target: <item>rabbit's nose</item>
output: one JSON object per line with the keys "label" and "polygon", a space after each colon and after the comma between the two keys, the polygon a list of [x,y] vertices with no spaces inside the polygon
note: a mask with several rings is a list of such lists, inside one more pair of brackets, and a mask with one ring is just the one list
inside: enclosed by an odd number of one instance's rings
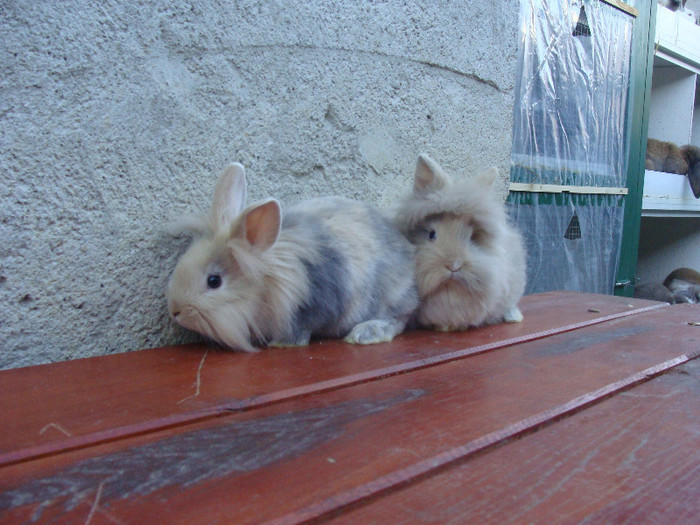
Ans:
{"label": "rabbit's nose", "polygon": [[168,303],[169,312],[171,316],[173,319],[177,319],[179,315],[180,315],[182,311],[182,307],[180,303],[171,297]]}
{"label": "rabbit's nose", "polygon": [[460,271],[463,266],[463,264],[459,262],[454,262],[451,264],[446,264],[445,266],[450,272],[454,273]]}

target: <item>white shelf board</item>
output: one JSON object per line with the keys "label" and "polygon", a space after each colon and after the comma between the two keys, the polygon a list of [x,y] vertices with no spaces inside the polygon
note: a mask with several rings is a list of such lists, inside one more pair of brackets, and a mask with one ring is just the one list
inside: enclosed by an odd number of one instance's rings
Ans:
{"label": "white shelf board", "polygon": [[682,175],[648,170],[645,173],[642,208],[642,216],[700,216],[700,199],[695,199],[686,175]]}
{"label": "white shelf board", "polygon": [[656,39],[657,52],[662,51],[678,58],[693,69],[700,67],[700,26],[696,25],[691,18],[678,12],[674,12],[662,6],[657,4]]}

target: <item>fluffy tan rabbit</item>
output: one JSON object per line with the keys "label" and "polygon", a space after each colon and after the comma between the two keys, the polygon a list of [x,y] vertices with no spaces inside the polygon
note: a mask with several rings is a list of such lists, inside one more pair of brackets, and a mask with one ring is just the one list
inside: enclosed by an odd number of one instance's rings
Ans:
{"label": "fluffy tan rabbit", "polygon": [[278,201],[271,199],[245,207],[245,176],[243,166],[233,163],[222,174],[216,186],[213,204],[208,218],[192,228],[199,235],[177,264],[169,283],[167,293],[170,314],[176,322],[226,346],[253,352],[259,345],[296,346],[308,344],[311,337],[345,337],[348,342],[366,344],[389,341],[403,330],[418,304],[413,275],[415,250],[388,218],[372,207],[345,198],[325,198],[306,201],[282,210]]}
{"label": "fluffy tan rabbit", "polygon": [[508,224],[505,209],[494,187],[499,172],[494,167],[479,176],[454,182],[435,161],[425,155],[419,155],[416,167],[413,192],[400,203],[395,214],[395,223],[417,248],[416,263],[416,280],[421,303],[417,316],[418,325],[448,331],[502,322],[521,322],[522,316],[517,304],[524,290],[526,265],[524,249],[520,234]]}

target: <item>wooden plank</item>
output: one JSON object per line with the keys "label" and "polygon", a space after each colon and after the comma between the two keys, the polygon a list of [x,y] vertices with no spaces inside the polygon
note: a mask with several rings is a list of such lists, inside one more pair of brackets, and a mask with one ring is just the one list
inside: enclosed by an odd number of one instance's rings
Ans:
{"label": "wooden plank", "polygon": [[[687,347],[697,347],[698,327],[687,324],[697,319],[697,310],[687,305],[660,309],[513,346],[374,381],[265,406],[213,420],[8,466],[0,474],[0,522],[11,523],[26,521],[30,515],[66,523],[85,520],[96,502],[104,518],[130,524],[156,518],[162,522],[257,522],[268,519],[296,520],[322,503],[321,517],[350,505],[382,496],[413,481],[404,474],[434,458],[444,459],[433,466],[443,469],[450,465],[444,455],[495,435],[502,441],[576,410],[686,358]],[[343,498],[360,490],[358,501]],[[379,480],[379,490],[363,491]],[[454,462],[470,459],[456,455]]]}
{"label": "wooden plank", "polygon": [[516,192],[541,193],[559,194],[564,193],[580,194],[627,195],[629,189],[621,187],[589,186],[579,186],[551,184],[525,183],[510,182],[509,187],[509,191]]}
{"label": "wooden plank", "polygon": [[594,324],[664,306],[660,303],[599,295],[555,292],[526,297],[521,301],[525,319],[521,324],[492,326],[460,333],[417,332],[403,335],[391,343],[367,347],[357,347],[337,341],[319,341],[306,348],[272,350],[253,355],[227,352],[199,345],[156,349],[1,372],[0,395],[12,410],[0,411],[0,427],[8,430],[0,436],[0,465],[200,420],[312,393],[369,381],[484,351]]}
{"label": "wooden plank", "polygon": [[625,3],[620,0],[602,0],[603,2],[608,4],[634,17],[638,17],[639,12],[636,8],[629,5]]}
{"label": "wooden plank", "polygon": [[413,523],[424,521],[439,523],[581,523],[696,523],[700,514],[700,449],[697,444],[700,433],[700,360],[696,359],[679,368],[538,432],[511,442],[395,492],[338,517],[339,523]]}

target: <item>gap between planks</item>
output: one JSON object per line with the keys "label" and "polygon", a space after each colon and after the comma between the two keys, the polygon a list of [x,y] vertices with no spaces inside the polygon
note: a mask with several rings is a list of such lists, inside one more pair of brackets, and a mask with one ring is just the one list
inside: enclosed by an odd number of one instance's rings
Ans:
{"label": "gap between planks", "polygon": [[684,363],[700,357],[700,349],[653,366],[596,390],[575,398],[568,402],[517,422],[464,444],[423,460],[359,486],[334,495],[272,520],[266,521],[264,525],[291,525],[316,523],[334,518],[344,512],[371,502],[382,496],[432,476],[460,463],[479,453],[485,452],[509,441],[530,434],[599,403],[611,397],[657,377]]}
{"label": "gap between planks", "polygon": [[158,418],[79,436],[69,437],[63,440],[0,454],[0,468],[40,458],[69,452],[150,433],[183,426],[275,404],[382,379],[388,377],[412,372],[465,358],[488,351],[533,341],[658,309],[668,307],[666,302],[628,311],[620,312],[568,325],[454,351],[430,357],[301,386],[231,401],[195,411]]}

